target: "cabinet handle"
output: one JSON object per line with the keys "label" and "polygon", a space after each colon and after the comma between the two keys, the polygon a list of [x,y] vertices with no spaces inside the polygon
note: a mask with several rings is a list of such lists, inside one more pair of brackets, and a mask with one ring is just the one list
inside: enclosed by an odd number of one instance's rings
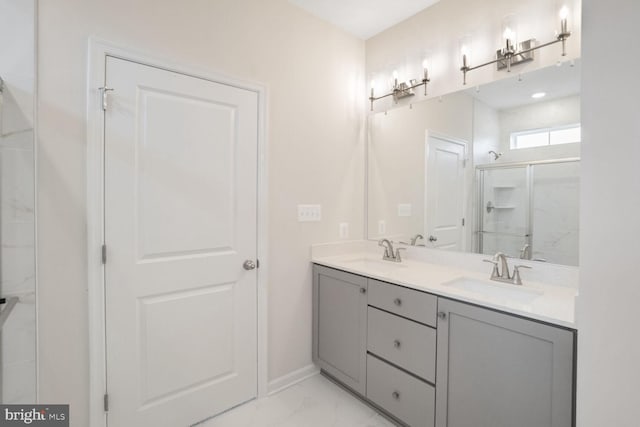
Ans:
{"label": "cabinet handle", "polygon": [[394,298],[394,304],[397,306],[401,306],[402,304],[402,300],[400,298],[396,298],[395,300]]}
{"label": "cabinet handle", "polygon": [[399,400],[400,396],[400,393],[398,391],[394,391],[392,394],[392,396],[395,400]]}
{"label": "cabinet handle", "polygon": [[393,344],[396,349],[399,349],[401,346],[401,342],[398,340],[394,340],[394,343]]}
{"label": "cabinet handle", "polygon": [[442,320],[446,320],[447,316],[446,312],[438,312],[437,315],[438,318]]}
{"label": "cabinet handle", "polygon": [[367,290],[367,289],[363,287],[364,288],[360,288],[360,293],[362,294],[366,294]]}

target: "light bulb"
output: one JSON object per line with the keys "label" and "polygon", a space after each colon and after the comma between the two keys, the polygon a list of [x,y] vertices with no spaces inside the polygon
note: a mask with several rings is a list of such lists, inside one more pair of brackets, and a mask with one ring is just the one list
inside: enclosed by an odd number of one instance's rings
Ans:
{"label": "light bulb", "polygon": [[399,74],[397,70],[393,70],[392,75],[395,80],[397,80],[399,76]]}
{"label": "light bulb", "polygon": [[427,69],[427,66],[428,64],[426,59],[424,59],[422,63],[422,67],[423,69]]}
{"label": "light bulb", "polygon": [[[563,36],[565,36],[569,33],[567,19],[569,12],[568,8],[565,6],[563,6],[560,11],[559,14],[561,21],[561,26],[560,31]],[[565,55],[564,48],[564,39],[563,42],[563,56]]]}
{"label": "light bulb", "polygon": [[559,15],[561,20],[565,20],[567,19],[569,14],[569,8],[568,10],[567,6],[563,6],[560,10]]}
{"label": "light bulb", "polygon": [[503,38],[506,43],[506,49],[509,51],[516,50],[517,40],[518,24],[518,20],[516,14],[511,14],[506,16],[503,20],[502,26],[503,32]]}
{"label": "light bulb", "polygon": [[375,87],[376,83],[375,79],[372,79],[370,83],[370,88],[373,90]]}
{"label": "light bulb", "polygon": [[508,28],[505,28],[503,36],[505,40],[509,40],[512,44],[515,44],[516,38],[516,34],[510,27],[506,27]]}

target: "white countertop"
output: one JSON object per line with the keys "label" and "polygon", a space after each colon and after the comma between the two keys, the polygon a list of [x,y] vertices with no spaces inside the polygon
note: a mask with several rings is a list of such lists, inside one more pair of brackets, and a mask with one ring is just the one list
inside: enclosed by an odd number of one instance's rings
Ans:
{"label": "white countertop", "polygon": [[[329,256],[326,251],[312,254],[312,262],[329,267],[431,293],[444,297],[475,304],[565,327],[576,329],[574,308],[577,289],[573,287],[548,284],[527,280],[523,271],[523,287],[488,280],[492,266],[487,264],[486,273],[465,269],[457,266],[438,264],[412,259],[405,259],[400,263],[382,260],[379,253],[374,254],[370,251],[348,252],[341,250],[339,254]],[[449,283],[462,278],[485,282],[492,292],[478,292],[452,287]],[[522,301],[509,295],[521,290],[531,297]]]}

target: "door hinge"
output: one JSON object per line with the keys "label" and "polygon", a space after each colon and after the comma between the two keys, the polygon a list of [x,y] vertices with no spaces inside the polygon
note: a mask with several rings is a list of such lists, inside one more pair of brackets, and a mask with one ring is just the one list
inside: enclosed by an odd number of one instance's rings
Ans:
{"label": "door hinge", "polygon": [[101,94],[102,106],[103,111],[106,111],[108,107],[108,98],[107,93],[114,90],[113,88],[109,88],[105,86],[103,87],[98,88]]}
{"label": "door hinge", "polygon": [[461,223],[464,228],[465,225],[465,218],[462,218]]}
{"label": "door hinge", "polygon": [[107,260],[107,248],[106,244],[103,244],[101,248],[101,256],[102,264],[106,264]]}
{"label": "door hinge", "polygon": [[256,259],[256,268],[260,268],[260,263],[259,259]]}
{"label": "door hinge", "polygon": [[109,396],[108,394],[104,394],[103,402],[104,406],[104,411],[107,412],[109,411]]}
{"label": "door hinge", "polygon": [[467,164],[467,159],[463,159],[462,164],[463,162],[463,168],[466,168]]}

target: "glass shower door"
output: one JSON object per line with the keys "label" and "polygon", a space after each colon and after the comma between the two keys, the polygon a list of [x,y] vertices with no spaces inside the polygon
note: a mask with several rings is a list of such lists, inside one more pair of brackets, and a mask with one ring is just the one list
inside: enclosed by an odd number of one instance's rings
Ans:
{"label": "glass shower door", "polygon": [[478,237],[478,252],[489,255],[501,252],[514,257],[526,256],[530,243],[529,214],[529,187],[528,166],[523,166],[498,168],[479,170],[480,197],[478,222],[479,226]]}
{"label": "glass shower door", "polygon": [[579,191],[580,165],[579,161],[547,164],[537,164],[532,166],[532,259],[551,262],[566,265],[578,265],[579,249]]}

